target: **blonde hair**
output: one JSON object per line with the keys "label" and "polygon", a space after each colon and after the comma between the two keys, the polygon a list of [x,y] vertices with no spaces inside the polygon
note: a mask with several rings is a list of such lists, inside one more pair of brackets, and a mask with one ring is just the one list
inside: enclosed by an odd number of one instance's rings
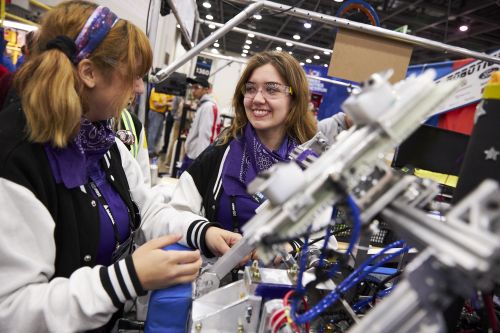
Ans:
{"label": "blonde hair", "polygon": [[[23,65],[15,76],[15,86],[21,97],[22,108],[27,120],[27,130],[30,140],[40,143],[51,142],[54,147],[65,147],[68,143],[79,131],[80,120],[84,111],[86,102],[83,96],[83,86],[78,77],[76,68],[68,57],[61,51],[57,49],[45,50],[47,42],[62,34],[74,40],[83,28],[88,18],[98,6],[94,3],[83,1],[69,1],[60,4],[48,12],[43,19],[29,61]],[[152,63],[152,51],[146,35],[133,24],[125,20],[120,19],[111,29],[104,39],[87,58],[104,74],[111,73],[120,67],[119,73],[124,82],[130,81],[130,88],[123,91],[123,100],[116,101],[116,108],[124,108],[132,92],[134,79],[147,73]]]}
{"label": "blonde hair", "polygon": [[255,69],[270,63],[278,72],[285,83],[292,88],[291,103],[290,111],[285,120],[285,128],[287,135],[295,139],[301,144],[313,137],[316,132],[316,122],[312,115],[308,110],[309,93],[308,82],[304,71],[296,59],[287,53],[276,51],[269,51],[256,54],[250,58],[246,67],[236,86],[232,103],[235,113],[235,117],[230,128],[222,133],[220,143],[225,144],[232,138],[238,137],[243,134],[243,130],[248,121],[245,111],[244,104],[244,96],[243,89]]}

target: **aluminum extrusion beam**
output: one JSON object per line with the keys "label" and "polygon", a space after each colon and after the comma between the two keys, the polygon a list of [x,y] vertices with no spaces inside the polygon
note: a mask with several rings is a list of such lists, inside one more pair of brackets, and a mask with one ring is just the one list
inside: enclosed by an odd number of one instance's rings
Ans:
{"label": "aluminum extrusion beam", "polygon": [[229,56],[226,56],[203,51],[203,52],[199,53],[205,56],[216,58],[228,61],[236,62],[244,64],[248,63],[245,60]]}
{"label": "aluminum extrusion beam", "polygon": [[304,10],[300,8],[293,8],[290,6],[269,1],[253,0],[231,0],[229,1],[244,4],[263,3],[263,7],[270,10],[279,11],[288,10],[286,14],[309,20],[317,21],[340,28],[357,31],[406,43],[434,50],[461,55],[466,57],[470,57],[493,63],[500,64],[500,58],[491,56],[484,53],[473,51],[460,47],[454,46],[420,37],[401,33],[378,27],[352,21],[320,13]]}
{"label": "aluminum extrusion beam", "polygon": [[[235,27],[231,30],[237,32],[248,34],[253,34],[258,37],[286,44],[287,42],[291,43],[296,46],[307,49],[311,49],[323,52],[332,52],[332,50],[311,45],[295,41],[296,40],[290,40],[265,34],[250,30],[243,29],[241,28]],[[213,24],[218,27],[223,27],[224,25],[220,23],[200,19],[200,22],[204,24]]]}
{"label": "aluminum extrusion beam", "polygon": [[310,75],[306,75],[308,78],[325,82],[343,86],[348,87],[357,87],[360,85],[353,83],[348,83],[336,80],[320,77]]}
{"label": "aluminum extrusion beam", "polygon": [[[248,62],[244,60],[239,58],[238,58],[211,53],[203,51],[203,52],[199,53],[205,56],[216,58],[232,62],[235,62],[245,64]],[[356,84],[352,84],[336,80],[320,77],[310,75],[306,75],[308,78],[325,82],[329,83],[343,86],[348,87],[358,87],[358,85]]]}
{"label": "aluminum extrusion beam", "polygon": [[172,73],[206,48],[216,40],[223,36],[234,27],[245,20],[250,17],[264,6],[264,2],[257,2],[252,4],[243,10],[237,15],[226,23],[225,25],[203,40],[184,55],[184,56],[162,70],[155,75],[151,77],[151,81],[155,84],[164,80]]}

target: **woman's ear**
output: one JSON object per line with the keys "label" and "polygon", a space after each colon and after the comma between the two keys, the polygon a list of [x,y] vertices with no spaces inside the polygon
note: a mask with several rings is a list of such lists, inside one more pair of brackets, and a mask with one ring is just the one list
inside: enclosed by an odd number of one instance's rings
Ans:
{"label": "woman's ear", "polygon": [[94,88],[96,84],[96,69],[94,65],[91,60],[85,59],[81,61],[80,61],[77,66],[77,70],[79,78],[87,88]]}

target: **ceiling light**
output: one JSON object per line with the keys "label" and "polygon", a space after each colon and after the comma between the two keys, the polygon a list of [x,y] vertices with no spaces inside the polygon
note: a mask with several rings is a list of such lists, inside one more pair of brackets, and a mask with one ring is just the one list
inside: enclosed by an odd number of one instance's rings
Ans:
{"label": "ceiling light", "polygon": [[211,29],[215,29],[216,28],[215,24],[209,24],[209,28]]}
{"label": "ceiling light", "polygon": [[329,51],[324,51],[323,53],[326,55],[330,55],[332,53]]}
{"label": "ceiling light", "polygon": [[300,65],[302,66],[306,65],[302,62],[300,62]]}
{"label": "ceiling light", "polygon": [[459,28],[460,31],[463,32],[467,31],[469,28],[467,25],[461,25]]}
{"label": "ceiling light", "polygon": [[248,45],[244,45],[243,48],[246,49],[250,49],[250,46]]}
{"label": "ceiling light", "polygon": [[251,46],[252,42],[251,40],[246,40],[245,42],[246,44],[250,44]]}
{"label": "ceiling light", "polygon": [[215,43],[212,45],[217,48],[221,45],[220,44],[216,42],[217,43]]}
{"label": "ceiling light", "polygon": [[211,4],[207,1],[206,1],[202,3],[203,7],[207,8],[211,8]]}
{"label": "ceiling light", "polygon": [[328,68],[328,65],[326,64],[322,65],[327,68]]}
{"label": "ceiling light", "polygon": [[301,36],[300,38],[300,35],[296,34],[294,36],[293,34],[293,39],[298,40],[300,40]]}
{"label": "ceiling light", "polygon": [[276,47],[277,52],[278,51],[282,51],[282,49],[279,45],[278,47]]}
{"label": "ceiling light", "polygon": [[240,55],[243,57],[247,57],[247,54],[243,53]]}
{"label": "ceiling light", "polygon": [[306,29],[310,29],[312,26],[310,22],[306,22],[305,21],[304,26]]}
{"label": "ceiling light", "polygon": [[252,16],[257,20],[261,20],[262,19],[262,15],[258,14],[256,14]]}
{"label": "ceiling light", "polygon": [[312,60],[308,58],[308,59],[305,60],[307,64],[308,63],[312,63]]}
{"label": "ceiling light", "polygon": [[212,53],[217,54],[220,52],[215,48],[212,48],[211,51]]}
{"label": "ceiling light", "polygon": [[30,25],[13,21],[5,20],[4,21],[4,26],[7,27],[17,29],[19,30],[30,31],[38,30],[38,27],[33,25]]}
{"label": "ceiling light", "polygon": [[248,36],[250,38],[252,38],[256,36],[252,33],[249,33]]}
{"label": "ceiling light", "polygon": [[250,52],[246,49],[245,49],[241,52],[246,53]]}
{"label": "ceiling light", "polygon": [[314,55],[314,59],[320,59],[320,56],[316,55]]}
{"label": "ceiling light", "polygon": [[287,52],[291,55],[294,53],[291,51]]}
{"label": "ceiling light", "polygon": [[294,44],[290,42],[286,42],[286,45],[290,47],[294,45]]}
{"label": "ceiling light", "polygon": [[345,0],[333,0],[336,2],[340,3],[344,1]]}
{"label": "ceiling light", "polygon": [[213,20],[213,16],[209,14],[207,14],[206,17],[206,19],[211,20]]}

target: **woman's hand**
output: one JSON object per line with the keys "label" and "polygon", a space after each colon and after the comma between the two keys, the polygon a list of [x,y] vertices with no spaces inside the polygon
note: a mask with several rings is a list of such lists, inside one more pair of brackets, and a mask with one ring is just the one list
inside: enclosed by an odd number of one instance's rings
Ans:
{"label": "woman's hand", "polygon": [[168,235],[151,240],[138,248],[132,255],[132,257],[137,274],[142,286],[146,290],[151,290],[163,288],[177,284],[185,283],[193,281],[198,275],[202,261],[199,251],[177,251],[163,250],[164,247],[175,243],[181,239],[181,235]]}
{"label": "woman's hand", "polygon": [[237,242],[243,237],[240,234],[232,232],[216,227],[209,227],[206,233],[205,240],[207,246],[212,253],[216,256],[222,256],[226,252]]}

